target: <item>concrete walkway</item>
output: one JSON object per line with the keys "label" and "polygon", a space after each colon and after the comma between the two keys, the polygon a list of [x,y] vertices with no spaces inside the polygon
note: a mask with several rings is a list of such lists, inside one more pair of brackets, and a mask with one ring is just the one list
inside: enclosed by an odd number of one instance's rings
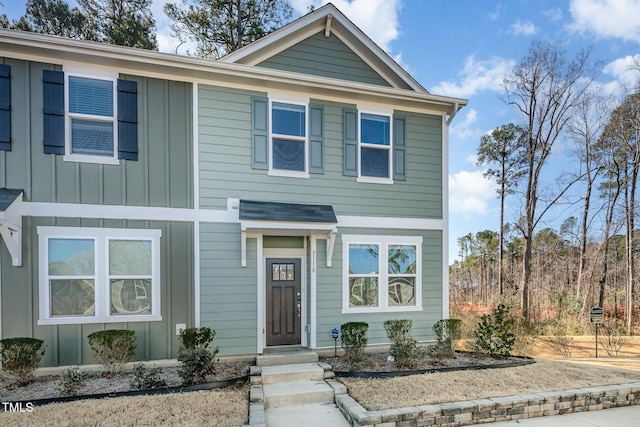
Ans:
{"label": "concrete walkway", "polygon": [[534,418],[521,419],[503,422],[484,424],[493,427],[584,427],[636,427],[640,425],[640,406],[630,406],[628,407],[567,414]]}

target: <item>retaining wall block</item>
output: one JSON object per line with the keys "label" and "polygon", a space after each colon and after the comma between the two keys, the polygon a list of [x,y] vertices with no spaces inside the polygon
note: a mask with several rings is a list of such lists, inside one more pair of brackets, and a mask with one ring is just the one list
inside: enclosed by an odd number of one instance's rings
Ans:
{"label": "retaining wall block", "polygon": [[419,409],[420,413],[420,418],[429,418],[433,417],[434,418],[438,417],[442,415],[442,410],[441,406],[437,405],[425,405],[421,406],[416,407]]}
{"label": "retaining wall block", "polygon": [[417,427],[417,420],[413,419],[415,420],[409,420],[403,421],[396,423],[395,427]]}
{"label": "retaining wall block", "polygon": [[388,409],[384,410],[378,411],[381,417],[382,423],[393,422],[395,426],[396,421],[397,422],[402,421],[402,413],[397,409]]}
{"label": "retaining wall block", "polygon": [[419,418],[421,414],[421,410],[417,407],[406,407],[402,408],[397,408],[397,410],[401,413],[402,417],[402,420],[405,421],[415,420]]}

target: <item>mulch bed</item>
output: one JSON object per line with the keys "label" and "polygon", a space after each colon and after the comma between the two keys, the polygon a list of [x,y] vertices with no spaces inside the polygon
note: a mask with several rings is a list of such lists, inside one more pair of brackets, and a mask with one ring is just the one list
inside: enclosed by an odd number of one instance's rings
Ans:
{"label": "mulch bed", "polygon": [[0,399],[4,402],[29,402],[35,405],[95,398],[158,394],[173,393],[213,389],[231,386],[248,381],[250,362],[221,362],[216,364],[216,372],[207,378],[207,383],[189,386],[183,386],[177,367],[164,368],[160,369],[160,378],[166,382],[166,387],[142,390],[132,389],[131,382],[134,376],[132,371],[125,371],[110,378],[103,377],[100,372],[90,372],[82,387],[80,387],[74,395],[64,395],[59,388],[60,375],[56,375],[36,377],[33,382],[25,386],[12,385],[7,378],[0,378]]}
{"label": "mulch bed", "polygon": [[382,378],[451,371],[502,368],[518,366],[535,363],[534,359],[528,357],[514,356],[503,358],[498,358],[466,352],[456,351],[452,357],[439,359],[425,356],[417,360],[416,366],[409,369],[398,367],[387,352],[366,353],[366,360],[352,367],[343,356],[333,357],[321,357],[322,361],[331,365],[336,376],[340,377],[363,378]]}

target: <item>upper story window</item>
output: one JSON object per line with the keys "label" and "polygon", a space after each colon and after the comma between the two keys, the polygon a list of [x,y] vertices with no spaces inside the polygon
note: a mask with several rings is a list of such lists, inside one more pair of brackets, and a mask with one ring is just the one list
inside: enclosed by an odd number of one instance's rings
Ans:
{"label": "upper story window", "polygon": [[138,140],[137,81],[118,79],[117,74],[102,70],[88,70],[69,67],[64,71],[43,69],[43,136],[44,154],[65,155],[63,160],[117,165],[120,159],[138,161]]}
{"label": "upper story window", "polygon": [[390,116],[365,113],[360,113],[360,176],[365,177],[369,177],[390,179],[391,151],[391,120]]}
{"label": "upper story window", "polygon": [[271,102],[271,148],[272,170],[299,172],[303,173],[307,172],[307,143],[306,120],[307,114],[305,105],[292,104],[280,102]]}
{"label": "upper story window", "polygon": [[78,155],[83,156],[101,156],[115,160],[115,154],[117,150],[117,123],[115,119],[114,108],[117,102],[114,88],[116,79],[103,79],[83,77],[74,75],[68,75],[67,116],[67,124],[69,131],[67,135],[67,146],[66,153],[70,156]]}
{"label": "upper story window", "polygon": [[396,181],[406,181],[406,117],[396,114],[392,114],[392,111],[374,107],[361,110],[353,108],[343,108],[343,175],[356,177],[358,182],[381,184],[392,184]]}

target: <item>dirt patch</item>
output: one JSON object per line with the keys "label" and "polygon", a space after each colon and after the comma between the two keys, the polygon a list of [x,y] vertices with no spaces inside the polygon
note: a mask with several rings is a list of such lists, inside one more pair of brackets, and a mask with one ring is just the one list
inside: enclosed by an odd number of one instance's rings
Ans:
{"label": "dirt patch", "polygon": [[8,412],[0,413],[0,425],[22,427],[38,425],[43,426],[52,425],[70,427],[93,426],[97,427],[108,426],[196,426],[209,425],[228,427],[244,425],[247,421],[248,407],[248,385],[239,387],[216,390],[164,395],[113,398],[96,400],[85,400],[67,403],[52,404],[33,408],[33,412]]}

